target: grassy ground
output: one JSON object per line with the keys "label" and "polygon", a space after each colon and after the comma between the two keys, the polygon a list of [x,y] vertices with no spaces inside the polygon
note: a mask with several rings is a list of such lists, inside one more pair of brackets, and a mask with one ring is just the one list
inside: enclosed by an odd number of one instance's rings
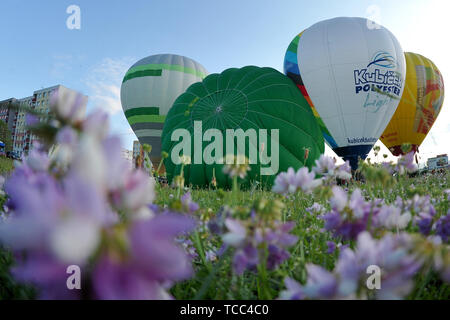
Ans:
{"label": "grassy ground", "polygon": [[[292,233],[299,237],[298,243],[290,249],[291,257],[277,269],[269,273],[271,298],[276,298],[279,291],[284,289],[283,282],[284,277],[289,276],[305,283],[306,279],[305,263],[319,264],[330,270],[334,267],[339,253],[327,254],[327,241],[334,241],[330,233],[322,231],[323,221],[313,214],[308,213],[305,209],[317,201],[329,209],[329,205],[318,196],[297,194],[288,198],[277,195],[271,192],[255,189],[234,194],[230,191],[214,190],[191,190],[192,197],[201,207],[196,217],[201,221],[205,221],[214,216],[223,205],[228,204],[233,206],[237,212],[247,210],[257,199],[280,199],[285,205],[281,219],[296,221],[296,226]],[[260,297],[257,288],[257,274],[253,272],[245,272],[243,276],[236,276],[231,269],[232,252],[225,252],[221,259],[209,261],[204,256],[208,250],[216,251],[220,246],[219,238],[211,235],[206,228],[201,228],[191,237],[199,257],[194,260],[195,276],[189,280],[176,284],[170,291],[176,299],[256,299]],[[349,189],[360,188],[373,198],[384,198],[388,203],[394,201],[397,196],[409,197],[415,194],[428,194],[434,197],[442,197],[442,190],[450,188],[450,173],[444,175],[407,178],[398,183],[388,192],[383,187],[369,184],[355,183],[348,185]],[[7,250],[0,248],[0,299],[25,299],[34,297],[33,289],[17,283],[11,275],[10,268],[13,264],[13,258]],[[446,285],[433,273],[422,274],[416,276],[416,287],[408,298],[413,299],[450,299],[450,286]],[[175,201],[177,191],[171,188],[158,186],[156,203],[165,206]],[[0,172],[7,173],[12,169],[12,160],[0,158]],[[437,214],[445,214],[449,208],[448,200],[436,203]]]}
{"label": "grassy ground", "polygon": [[[291,232],[299,237],[297,245],[290,249],[291,258],[282,264],[280,268],[270,273],[270,278],[272,298],[276,298],[279,291],[283,289],[283,280],[286,275],[306,283],[305,264],[312,263],[320,265],[330,270],[333,269],[339,253],[327,254],[327,241],[335,241],[331,234],[323,231],[324,222],[317,215],[311,214],[305,210],[316,201],[329,209],[329,204],[325,201],[321,201],[321,197],[297,194],[285,199],[271,192],[258,190],[239,192],[236,198],[229,192],[210,190],[191,190],[193,200],[199,203],[201,209],[199,215],[200,219],[207,220],[212,216],[225,204],[232,204],[243,208],[251,206],[253,202],[259,199],[281,199],[286,206],[283,212],[283,220],[296,221],[296,228]],[[231,253],[226,253],[225,258],[214,264],[197,261],[196,268],[197,273],[193,279],[177,285],[172,289],[172,294],[178,299],[258,299],[258,294],[256,289],[257,279],[257,274],[247,271],[241,278],[234,275],[231,270]],[[423,176],[403,179],[388,192],[381,186],[356,182],[347,186],[351,190],[357,188],[364,190],[372,198],[383,198],[388,203],[394,202],[397,196],[409,198],[415,194],[424,195],[428,194],[433,197],[442,197],[442,191],[450,187],[450,175],[448,171],[445,176]],[[445,284],[433,273],[419,274],[415,282],[417,286],[408,299],[450,299],[450,286]],[[214,249],[221,245],[206,231],[199,234],[200,240],[197,251]],[[169,188],[161,188],[156,202],[161,205],[167,205],[176,195],[176,191]],[[436,203],[437,214],[445,214],[449,208],[448,201]],[[406,231],[418,232],[411,227]],[[353,248],[354,242],[347,242]]]}
{"label": "grassy ground", "polygon": [[13,167],[13,160],[10,159],[5,157],[0,157],[0,175],[5,175],[12,171]]}

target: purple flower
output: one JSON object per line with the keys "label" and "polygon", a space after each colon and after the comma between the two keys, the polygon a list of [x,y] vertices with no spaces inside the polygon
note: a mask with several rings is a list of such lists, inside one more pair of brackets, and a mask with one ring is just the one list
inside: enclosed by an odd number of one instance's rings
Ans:
{"label": "purple flower", "polygon": [[[52,143],[44,147],[36,146],[13,171],[6,184],[8,218],[0,223],[0,241],[11,249],[17,256],[14,274],[17,279],[36,284],[40,298],[80,298],[77,291],[69,291],[66,286],[66,266],[74,264],[82,268],[86,284],[93,288],[93,294],[82,298],[121,299],[160,299],[169,297],[167,290],[173,282],[186,279],[192,274],[191,260],[185,250],[192,254],[192,242],[176,243],[177,236],[187,237],[186,233],[195,226],[191,219],[160,210],[155,215],[150,208],[154,195],[154,179],[142,171],[131,170],[122,155],[120,140],[116,137],[107,137],[108,117],[102,113],[96,113],[84,119],[86,97],[61,88],[52,97],[51,105],[59,120],[55,122],[55,127],[61,124]],[[53,145],[50,157],[42,150]],[[191,210],[196,206],[186,197],[186,203]]]}
{"label": "purple flower", "polygon": [[[273,221],[270,226],[252,228],[248,229],[249,224],[238,220],[226,219],[226,225],[229,231],[222,237],[224,244],[237,248],[233,260],[233,269],[236,274],[240,275],[247,269],[253,270],[265,255],[262,248],[266,246],[268,255],[266,265],[268,269],[273,269],[290,257],[290,254],[284,249],[297,243],[297,237],[289,233],[295,225],[295,223],[282,223],[278,221]],[[251,224],[258,223],[252,220]]]}
{"label": "purple flower", "polygon": [[114,255],[104,255],[96,266],[92,279],[97,297],[101,299],[164,299],[169,297],[164,284],[185,279],[192,275],[192,269],[190,261],[183,249],[175,243],[175,236],[188,231],[194,227],[194,221],[182,216],[170,214],[156,216],[152,219],[136,220],[132,225],[127,234],[129,246],[126,255],[121,259],[115,259]]}
{"label": "purple flower", "polygon": [[287,289],[280,292],[280,299],[285,300],[302,300],[305,298],[304,294],[302,290],[302,286],[296,281],[291,278],[287,277],[284,279],[284,283]]}
{"label": "purple flower", "polygon": [[414,162],[414,157],[415,153],[416,152],[412,151],[407,154],[399,158],[396,168],[398,172],[402,175],[406,172],[413,172],[417,171],[417,166]]}
{"label": "purple flower", "polygon": [[[308,277],[306,285],[302,286],[289,280],[289,289],[283,292],[283,296],[293,297],[295,292],[299,298],[326,299],[366,298],[369,293],[374,294],[379,299],[398,299],[407,296],[413,288],[413,278],[422,265],[424,261],[411,252],[412,244],[410,237],[405,234],[394,235],[388,234],[379,240],[373,239],[368,232],[363,232],[358,236],[356,249],[352,250],[348,248],[341,250],[335,269],[330,272],[319,266],[311,264],[307,265]],[[367,271],[369,266],[378,266],[381,271],[381,288],[375,291],[369,290],[366,284],[368,277]]]}
{"label": "purple flower", "polygon": [[185,237],[181,237],[175,241],[177,241],[179,243],[191,260],[198,258],[198,254],[196,249],[193,243],[190,239],[188,239]]}
{"label": "purple flower", "polygon": [[73,91],[63,87],[59,87],[59,89],[55,90],[52,94],[50,98],[50,106],[52,110],[56,113],[57,117],[63,120],[73,124],[79,122],[83,120],[85,116],[87,102],[88,98],[80,93]]}
{"label": "purple flower", "polygon": [[221,207],[214,218],[209,221],[207,225],[209,230],[214,234],[221,235],[225,233],[226,231],[225,221],[232,216],[232,211],[227,205]]}
{"label": "purple flower", "polygon": [[323,182],[319,179],[315,179],[315,174],[309,171],[307,167],[301,167],[296,173],[293,168],[289,168],[287,172],[282,172],[276,177],[274,185],[272,191],[281,194],[294,193],[300,190],[306,193],[310,193],[314,189],[319,186]]}
{"label": "purple flower", "polygon": [[367,222],[371,209],[371,205],[365,202],[359,189],[355,189],[349,199],[347,194],[341,187],[334,186],[332,189],[333,194],[330,200],[332,210],[321,217],[325,222],[325,229],[328,231],[332,231],[336,237],[341,237],[346,240],[356,239],[359,233],[360,233],[366,229]]}
{"label": "purple flower", "polygon": [[447,215],[443,216],[437,220],[435,227],[436,229],[436,234],[439,235],[444,243],[450,240],[450,209]]}
{"label": "purple flower", "polygon": [[333,274],[321,267],[313,264],[307,264],[306,267],[308,275],[307,285],[303,289],[303,291],[308,298],[316,299],[320,298],[329,299],[335,296],[338,288],[338,284],[337,280]]}
{"label": "purple flower", "polygon": [[28,254],[25,260],[21,255],[16,255],[16,266],[13,267],[11,271],[13,276],[19,281],[32,284],[37,287],[38,298],[46,300],[53,299],[62,299],[66,300],[71,299],[79,299],[80,290],[69,290],[66,285],[67,277],[68,279],[67,269],[68,265],[57,260],[53,256],[41,251],[28,252]]}
{"label": "purple flower", "polygon": [[95,292],[95,298],[105,300],[166,300],[171,298],[163,284],[157,281],[151,280],[138,270],[134,270],[134,266],[122,264],[108,257],[103,257],[98,263],[93,274],[93,288]]}
{"label": "purple flower", "polygon": [[196,202],[192,201],[191,194],[192,193],[188,192],[181,197],[181,201],[183,205],[183,206],[188,213],[192,213],[196,212],[199,208],[199,206]]}
{"label": "purple flower", "polygon": [[433,224],[433,217],[427,213],[425,213],[421,212],[416,218],[415,220],[419,229],[420,233],[421,233],[424,235],[429,235],[431,231]]}
{"label": "purple flower", "polygon": [[313,205],[305,209],[305,210],[311,214],[319,215],[323,213],[325,211],[325,207],[320,204],[316,202],[314,202]]}
{"label": "purple flower", "polygon": [[38,117],[35,115],[27,113],[25,116],[25,122],[27,126],[33,126],[39,123],[40,122]]}
{"label": "purple flower", "polygon": [[447,201],[450,201],[450,189],[446,189],[445,191],[444,189],[444,192],[447,196]]}
{"label": "purple flower", "polygon": [[332,254],[334,253],[336,249],[336,245],[335,242],[329,241],[327,241],[327,250],[327,254]]}
{"label": "purple flower", "polygon": [[330,175],[330,176],[334,175],[335,166],[335,162],[332,158],[323,154],[321,155],[320,155],[319,159],[315,161],[315,166],[312,170],[317,174],[325,176],[326,175]]}
{"label": "purple flower", "polygon": [[384,205],[379,208],[377,213],[374,218],[374,222],[377,226],[382,227],[389,229],[405,229],[408,225],[411,220],[411,216],[410,211],[402,212],[401,208],[391,205]]}
{"label": "purple flower", "polygon": [[350,180],[352,177],[351,169],[348,159],[344,164],[338,167],[336,171],[336,177],[343,180]]}

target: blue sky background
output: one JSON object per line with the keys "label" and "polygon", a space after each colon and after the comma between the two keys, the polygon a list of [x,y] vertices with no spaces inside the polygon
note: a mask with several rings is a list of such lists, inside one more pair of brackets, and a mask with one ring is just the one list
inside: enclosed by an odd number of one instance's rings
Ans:
{"label": "blue sky background", "polygon": [[[246,65],[269,66],[281,71],[285,50],[294,36],[304,29],[321,20],[339,16],[359,16],[373,19],[392,31],[401,43],[404,50],[422,54],[435,62],[446,81],[450,81],[449,44],[446,34],[450,28],[448,16],[450,1],[442,0],[391,1],[359,0],[350,1],[240,0],[217,1],[211,0],[135,0],[131,1],[99,0],[42,0],[38,1],[0,0],[0,100],[12,97],[20,98],[30,95],[34,90],[58,84],[79,90],[90,97],[88,110],[102,107],[112,114],[112,131],[121,136],[125,148],[131,149],[134,136],[122,112],[120,102],[120,86],[124,73],[136,61],[149,55],[161,53],[173,53],[187,56],[199,62],[211,73],[220,72],[229,67],[241,67]],[[422,160],[439,153],[450,153],[450,114],[448,98],[444,103],[441,114],[421,148]],[[67,7],[73,4],[81,7],[81,30],[70,30],[66,27]]]}

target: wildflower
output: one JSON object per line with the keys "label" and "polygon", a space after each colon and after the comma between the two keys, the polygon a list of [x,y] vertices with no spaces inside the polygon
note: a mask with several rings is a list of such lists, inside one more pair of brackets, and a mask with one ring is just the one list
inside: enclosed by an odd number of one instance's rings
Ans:
{"label": "wildflower", "polygon": [[[335,269],[331,272],[319,266],[311,264],[307,264],[308,278],[306,285],[302,286],[289,280],[289,287],[295,289],[298,298],[327,299],[366,298],[370,294],[374,294],[377,299],[399,299],[408,295],[413,288],[413,277],[423,264],[422,260],[415,255],[411,253],[412,242],[410,237],[404,234],[395,235],[389,234],[379,240],[373,239],[368,232],[363,232],[358,236],[355,251],[348,248],[341,250]],[[375,291],[368,290],[366,286],[367,274],[367,266],[375,265],[382,269],[381,278],[382,288]]]}
{"label": "wildflower", "polygon": [[63,87],[59,87],[52,95],[50,98],[50,107],[55,113],[58,118],[64,121],[66,121],[72,124],[79,122],[83,120],[85,116],[86,107],[88,98],[80,93],[67,89]]}
{"label": "wildflower", "polygon": [[93,289],[91,298],[112,299],[155,299],[170,298],[167,291],[173,282],[184,279],[192,274],[190,260],[184,250],[175,243],[175,237],[181,234],[185,235],[195,226],[191,219],[166,212],[153,213],[150,205],[154,198],[154,180],[142,171],[131,170],[122,157],[118,138],[108,136],[104,129],[108,121],[104,115],[97,113],[84,118],[81,111],[84,107],[84,97],[61,90],[52,99],[52,107],[56,113],[61,126],[55,123],[56,134],[53,143],[59,144],[59,149],[53,149],[50,158],[44,150],[48,145],[33,149],[22,163],[18,163],[4,186],[8,197],[8,219],[0,224],[0,241],[18,255],[13,273],[17,280],[33,283],[37,286],[40,298],[79,298],[79,292],[67,290],[64,285],[67,279],[66,265],[74,264],[84,268],[89,284]]}
{"label": "wildflower", "polygon": [[38,116],[31,114],[27,113],[25,116],[25,122],[27,126],[34,126],[40,123],[40,120]]}
{"label": "wildflower", "polygon": [[[267,224],[261,224],[262,221],[242,221],[231,219],[227,219],[225,223],[229,231],[221,238],[225,244],[236,248],[233,260],[233,269],[236,274],[242,274],[245,269],[254,269],[265,255],[263,248],[267,248],[267,268],[272,270],[289,257],[289,253],[284,249],[296,243],[297,237],[289,233],[295,225],[294,223],[282,223],[278,221],[273,221]],[[250,227],[256,223],[257,227]]]}
{"label": "wildflower", "polygon": [[191,240],[184,237],[181,237],[177,242],[181,244],[182,247],[185,251],[189,258],[193,260],[197,258],[198,256],[198,254],[194,245],[192,241]]}
{"label": "wildflower", "polygon": [[185,181],[184,176],[180,175],[176,175],[178,176],[175,176],[172,183],[172,187],[177,188],[183,188],[184,186]]}
{"label": "wildflower", "polygon": [[251,169],[249,165],[249,161],[247,157],[244,155],[236,155],[238,156],[231,155],[227,155],[225,158],[225,164],[223,168],[223,172],[229,176],[231,178],[235,177],[239,177],[243,180],[246,176],[248,171],[252,170]]}
{"label": "wildflower", "polygon": [[314,202],[313,205],[305,209],[305,210],[311,214],[318,215],[322,214],[322,213],[326,210],[324,206],[316,202]]}
{"label": "wildflower", "polygon": [[152,219],[135,221],[126,232],[124,241],[128,250],[121,250],[122,260],[113,255],[113,251],[103,253],[93,272],[92,278],[95,295],[100,299],[165,299],[170,298],[165,284],[187,278],[192,274],[192,268],[190,262],[183,249],[176,245],[174,237],[193,228],[192,220],[176,215],[158,215]]}
{"label": "wildflower", "polygon": [[191,163],[191,157],[186,155],[182,155],[180,158],[181,163],[184,165],[190,165]]}
{"label": "wildflower", "polygon": [[443,216],[437,220],[435,227],[436,229],[436,234],[440,236],[443,242],[445,243],[450,240],[450,209],[447,214],[448,215]]}
{"label": "wildflower", "polygon": [[226,205],[221,207],[214,218],[209,221],[207,225],[210,231],[214,234],[221,235],[225,233],[226,231],[226,226],[225,221],[232,216],[232,209]]}
{"label": "wildflower", "polygon": [[371,211],[371,207],[370,203],[366,203],[362,197],[360,190],[358,189],[354,190],[349,200],[347,193],[341,188],[336,186],[332,188],[333,194],[329,201],[333,210],[325,214],[322,218],[325,222],[325,229],[329,231],[333,231],[335,236],[341,236],[344,240],[355,239],[359,233],[366,229],[367,222]]}
{"label": "wildflower", "polygon": [[336,173],[336,177],[343,180],[349,180],[352,178],[351,169],[348,159],[346,162],[337,168]]}
{"label": "wildflower", "polygon": [[397,164],[396,168],[400,175],[402,175],[407,172],[411,173],[417,171],[417,164],[414,163],[414,151],[412,151],[403,156],[400,157]]}
{"label": "wildflower", "polygon": [[181,197],[181,201],[184,208],[188,213],[192,213],[196,212],[199,208],[199,206],[196,202],[192,201],[192,200],[190,192],[187,193],[186,193]]}
{"label": "wildflower", "polygon": [[327,241],[327,254],[333,254],[335,252],[336,248],[336,246],[335,242],[329,241]]}
{"label": "wildflower", "polygon": [[446,189],[445,191],[444,189],[444,192],[447,196],[447,201],[450,201],[450,189]]}
{"label": "wildflower", "polygon": [[408,225],[411,220],[411,216],[410,212],[406,211],[407,212],[402,212],[401,208],[392,205],[388,206],[389,205],[383,205],[380,209],[374,219],[376,223],[389,229],[405,229]]}
{"label": "wildflower", "polygon": [[433,224],[433,215],[432,217],[429,213],[423,212],[421,212],[415,217],[415,221],[418,227],[420,232],[424,235],[429,235],[431,231]]}
{"label": "wildflower", "polygon": [[280,297],[278,297],[282,300],[302,300],[306,297],[305,296],[302,290],[302,286],[296,281],[292,278],[286,277],[284,280],[285,287],[288,289],[280,292]]}
{"label": "wildflower", "polygon": [[334,175],[335,165],[335,163],[332,158],[323,154],[321,155],[320,155],[319,159],[315,161],[315,166],[313,169],[314,172],[320,175],[326,176],[327,175]]}
{"label": "wildflower", "polygon": [[319,179],[315,179],[315,174],[309,171],[307,167],[301,167],[296,173],[293,168],[289,168],[287,172],[282,172],[276,177],[272,191],[281,194],[294,193],[300,190],[306,193],[310,193],[323,182]]}
{"label": "wildflower", "polygon": [[212,262],[212,261],[216,261],[218,258],[217,259],[217,254],[215,252],[211,250],[208,250],[205,252],[205,256],[206,260]]}

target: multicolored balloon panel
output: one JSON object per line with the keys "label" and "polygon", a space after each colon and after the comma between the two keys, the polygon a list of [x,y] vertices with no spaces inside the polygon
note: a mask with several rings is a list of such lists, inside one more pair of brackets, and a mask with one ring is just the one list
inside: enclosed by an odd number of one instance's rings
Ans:
{"label": "multicolored balloon panel", "polygon": [[390,122],[383,133],[380,139],[393,154],[397,156],[404,153],[401,147],[404,144],[411,144],[414,151],[416,151],[427,135],[439,114],[443,104],[444,96],[444,83],[441,73],[431,60],[419,54],[405,52],[406,64],[406,76],[405,89],[398,107]]}
{"label": "multicolored balloon panel", "polygon": [[298,63],[298,47],[299,41],[304,31],[303,31],[294,38],[290,44],[287,50],[285,55],[284,66],[284,72],[296,85],[299,89],[310,106],[322,132],[326,142],[333,148],[337,147],[336,143],[326,127],[323,121],[320,117],[311,100],[304,85],[303,81],[300,74]]}
{"label": "multicolored balloon panel", "polygon": [[161,136],[164,123],[167,113],[175,100],[182,93],[192,84],[200,81],[206,77],[207,73],[206,69],[197,62],[184,56],[169,54],[158,54],[143,59],[134,64],[126,73],[123,80],[121,90],[121,100],[123,110],[128,121],[139,140],[141,144],[149,144],[153,147],[149,157],[156,166],[159,163],[161,154]]}

